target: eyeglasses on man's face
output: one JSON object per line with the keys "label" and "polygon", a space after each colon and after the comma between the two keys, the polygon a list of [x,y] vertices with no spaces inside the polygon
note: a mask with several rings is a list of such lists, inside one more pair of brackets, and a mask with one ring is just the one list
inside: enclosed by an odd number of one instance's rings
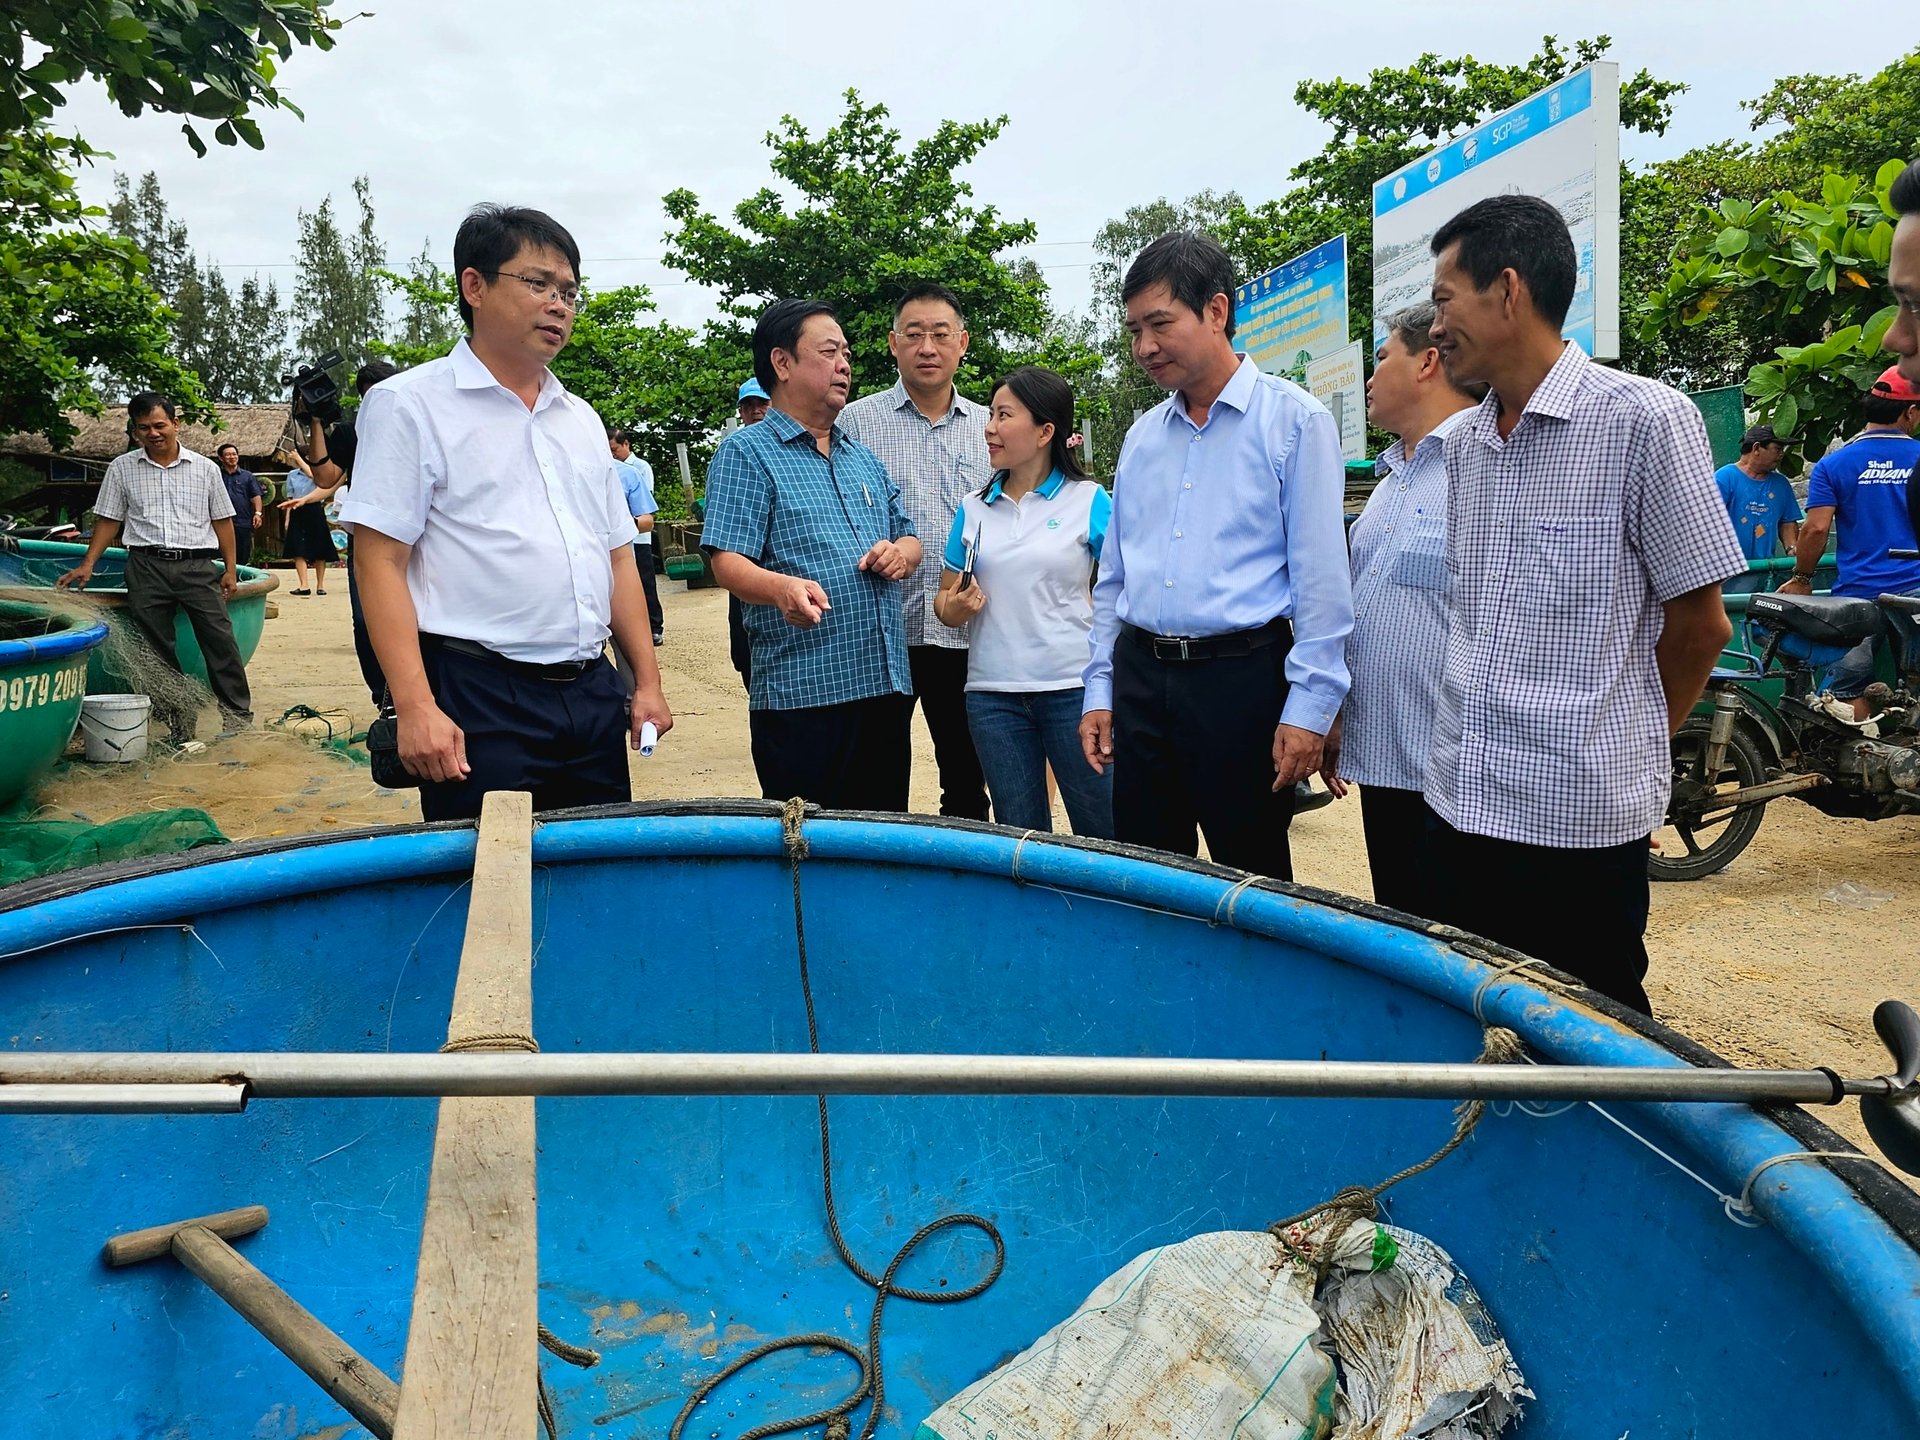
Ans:
{"label": "eyeglasses on man's face", "polygon": [[929,341],[943,349],[955,343],[959,332],[949,325],[942,324],[933,326],[910,325],[906,330],[893,332],[897,338],[916,348]]}
{"label": "eyeglasses on man's face", "polygon": [[545,276],[523,274],[501,270],[489,272],[497,278],[510,278],[522,282],[531,294],[543,301],[554,297],[570,311],[578,311],[581,293],[579,286],[571,282],[559,282]]}

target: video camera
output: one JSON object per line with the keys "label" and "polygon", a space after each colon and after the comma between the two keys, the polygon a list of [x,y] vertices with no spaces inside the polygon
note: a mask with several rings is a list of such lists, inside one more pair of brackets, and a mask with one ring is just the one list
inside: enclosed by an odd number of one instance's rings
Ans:
{"label": "video camera", "polygon": [[280,376],[280,384],[293,392],[293,413],[296,418],[309,416],[323,424],[334,424],[342,418],[343,410],[339,401],[340,387],[328,372],[344,365],[344,358],[338,351],[330,351],[311,363],[299,366],[294,373]]}

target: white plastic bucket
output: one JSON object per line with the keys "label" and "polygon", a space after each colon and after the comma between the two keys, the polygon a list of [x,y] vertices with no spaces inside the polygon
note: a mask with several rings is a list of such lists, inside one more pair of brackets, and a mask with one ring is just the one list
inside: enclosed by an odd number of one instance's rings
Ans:
{"label": "white plastic bucket", "polygon": [[79,718],[86,760],[97,763],[129,762],[143,758],[147,751],[147,726],[151,700],[144,694],[103,694],[85,696]]}

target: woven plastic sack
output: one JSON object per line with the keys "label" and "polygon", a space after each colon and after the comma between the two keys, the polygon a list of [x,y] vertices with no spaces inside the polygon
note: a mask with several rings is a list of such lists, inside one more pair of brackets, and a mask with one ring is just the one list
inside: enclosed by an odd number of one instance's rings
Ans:
{"label": "woven plastic sack", "polygon": [[1406,1231],[1360,1222],[1288,1231],[1288,1247],[1266,1232],[1215,1232],[1143,1254],[1102,1284],[1077,1311],[1026,1350],[943,1405],[919,1427],[917,1440],[1134,1440],[1489,1440],[1518,1414],[1518,1400],[1531,1395],[1473,1289],[1439,1248]]}

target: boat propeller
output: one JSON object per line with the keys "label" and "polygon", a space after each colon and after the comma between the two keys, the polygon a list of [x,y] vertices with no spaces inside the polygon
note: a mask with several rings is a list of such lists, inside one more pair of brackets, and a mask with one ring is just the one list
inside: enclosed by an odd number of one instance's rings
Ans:
{"label": "boat propeller", "polygon": [[1888,1077],[1894,1088],[1887,1094],[1863,1094],[1860,1098],[1862,1120],[1871,1137],[1892,1163],[1910,1174],[1920,1174],[1920,1086],[1920,1014],[1903,1002],[1888,1000],[1877,1005],[1873,1017],[1874,1029],[1893,1056],[1894,1069]]}

